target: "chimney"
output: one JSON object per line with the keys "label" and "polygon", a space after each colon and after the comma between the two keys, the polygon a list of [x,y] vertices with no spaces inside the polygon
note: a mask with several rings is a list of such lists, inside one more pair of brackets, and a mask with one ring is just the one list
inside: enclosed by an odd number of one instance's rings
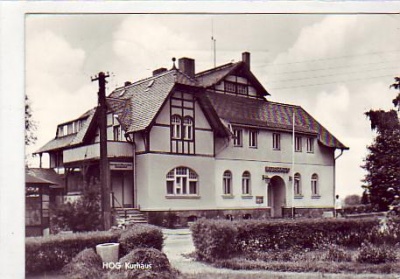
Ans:
{"label": "chimney", "polygon": [[187,58],[183,57],[185,58],[180,58],[178,61],[178,66],[180,71],[185,74],[192,78],[196,77],[195,76],[195,60],[191,58]]}
{"label": "chimney", "polygon": [[250,68],[250,53],[248,52],[243,52],[242,55],[242,60],[248,67],[249,70]]}
{"label": "chimney", "polygon": [[126,81],[124,84],[124,86],[128,86],[132,84],[130,81]]}
{"label": "chimney", "polygon": [[167,71],[167,69],[165,68],[159,68],[153,71],[153,76],[155,76]]}

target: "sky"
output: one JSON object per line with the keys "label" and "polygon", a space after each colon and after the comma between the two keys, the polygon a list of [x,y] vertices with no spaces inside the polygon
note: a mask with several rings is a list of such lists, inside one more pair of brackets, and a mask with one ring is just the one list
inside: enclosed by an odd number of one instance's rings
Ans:
{"label": "sky", "polygon": [[[371,109],[393,109],[391,101],[396,95],[395,90],[388,88],[400,74],[400,15],[386,14],[198,14],[105,14],[78,15],[65,14],[37,14],[25,16],[26,93],[30,99],[34,120],[37,124],[37,143],[26,148],[28,155],[55,137],[57,124],[76,118],[97,105],[97,83],[91,82],[91,77],[102,71],[111,73],[107,87],[108,93],[126,81],[134,81],[150,76],[153,70],[161,67],[172,68],[172,57],[190,57],[196,60],[196,72],[212,68],[214,62],[212,36],[216,39],[216,66],[241,59],[241,53],[247,51],[251,53],[251,70],[271,95],[268,100],[302,106],[307,111],[343,143],[350,148],[337,161],[336,181],[338,195],[361,194],[364,172],[361,166],[367,153],[366,146],[372,143],[375,134],[371,131],[370,124],[364,113]],[[31,167],[38,167],[38,159],[28,156]]]}

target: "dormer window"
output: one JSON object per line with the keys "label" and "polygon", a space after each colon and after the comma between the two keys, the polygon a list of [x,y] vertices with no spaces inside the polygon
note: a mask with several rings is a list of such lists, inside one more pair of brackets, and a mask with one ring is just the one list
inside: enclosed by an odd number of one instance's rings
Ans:
{"label": "dormer window", "polygon": [[235,83],[226,81],[224,83],[225,87],[225,91],[228,92],[236,93],[236,88]]}
{"label": "dormer window", "polygon": [[248,86],[244,84],[237,84],[237,93],[243,95],[247,95],[248,93]]}

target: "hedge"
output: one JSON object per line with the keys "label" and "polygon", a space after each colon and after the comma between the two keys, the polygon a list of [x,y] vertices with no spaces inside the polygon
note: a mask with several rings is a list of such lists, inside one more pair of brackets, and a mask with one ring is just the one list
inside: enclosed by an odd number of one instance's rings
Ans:
{"label": "hedge", "polygon": [[135,225],[121,234],[121,231],[103,231],[82,233],[64,234],[52,235],[45,237],[30,237],[26,238],[25,250],[26,254],[25,269],[26,267],[26,274],[30,274],[39,273],[47,271],[59,270],[71,261],[78,253],[87,248],[94,248],[99,244],[103,243],[118,242],[122,244],[120,246],[131,249],[141,247],[146,247],[155,248],[161,250],[163,242],[163,236],[161,230],[156,227],[147,225]]}
{"label": "hedge", "polygon": [[128,230],[123,231],[119,239],[122,255],[126,255],[131,251],[136,248],[153,248],[161,250],[163,245],[163,234],[160,228],[156,227],[156,226],[144,224],[145,225],[137,225]]}
{"label": "hedge", "polygon": [[202,260],[211,261],[214,259],[221,259],[226,258],[234,252],[235,252],[235,240],[238,232],[236,226],[237,222],[233,222],[222,220],[210,220],[203,219],[199,220],[191,226],[193,241],[194,245],[196,248],[197,256]]}
{"label": "hedge", "polygon": [[390,235],[385,237],[379,233],[378,228],[379,220],[370,218],[368,219],[315,219],[293,220],[245,220],[233,222],[222,220],[201,220],[197,222],[191,227],[193,234],[193,241],[196,248],[196,252],[200,259],[211,261],[217,259],[224,259],[236,253],[251,253],[271,250],[290,249],[308,249],[310,250],[328,247],[333,244],[355,248],[360,247],[365,240],[375,244],[379,244],[383,242],[394,244],[400,241],[400,226],[398,222],[395,229],[397,234]]}

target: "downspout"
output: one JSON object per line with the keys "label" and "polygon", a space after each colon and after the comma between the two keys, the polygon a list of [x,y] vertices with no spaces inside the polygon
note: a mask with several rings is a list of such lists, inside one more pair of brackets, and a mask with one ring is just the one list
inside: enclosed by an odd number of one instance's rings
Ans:
{"label": "downspout", "polygon": [[136,160],[136,146],[133,134],[127,134],[125,136],[128,142],[130,142],[132,145],[132,155],[133,173],[133,206],[134,208],[138,208],[137,199],[137,179]]}
{"label": "downspout", "polygon": [[333,178],[333,208],[335,207],[336,195],[336,160],[343,155],[344,149],[340,149],[341,152],[340,153],[338,156],[334,157],[334,161]]}

